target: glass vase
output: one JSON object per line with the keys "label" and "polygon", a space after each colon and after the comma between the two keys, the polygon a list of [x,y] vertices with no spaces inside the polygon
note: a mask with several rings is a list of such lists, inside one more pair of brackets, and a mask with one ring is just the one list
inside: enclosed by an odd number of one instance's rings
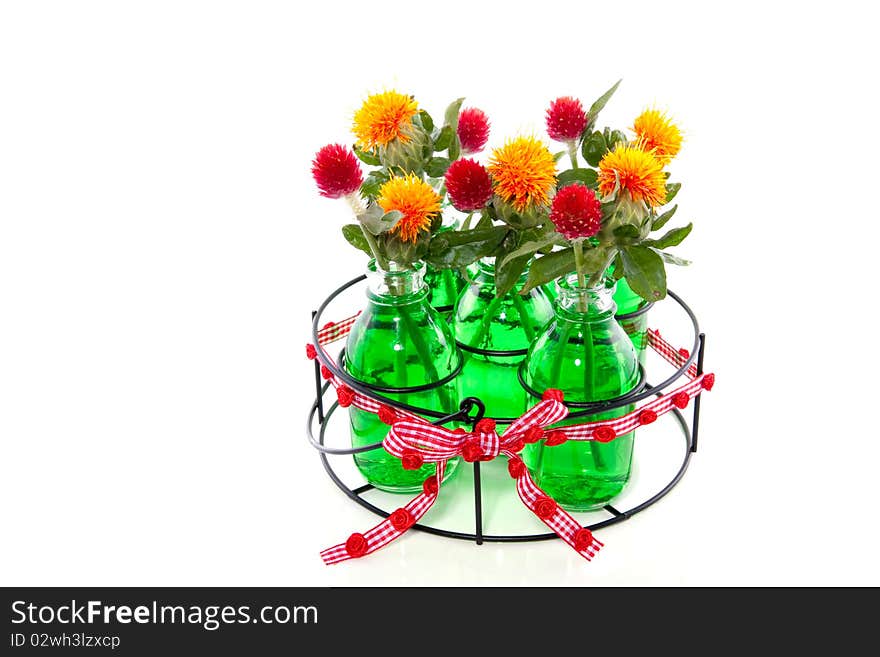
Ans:
{"label": "glass vase", "polygon": [[[565,402],[601,402],[621,396],[633,390],[639,382],[638,358],[633,344],[616,321],[613,284],[580,289],[573,274],[559,281],[554,319],[532,345],[525,360],[523,376],[526,383],[539,395],[549,388],[563,390]],[[602,507],[622,491],[630,476],[634,431],[606,443],[595,441],[571,441],[547,448],[542,441],[526,447],[533,454],[527,463],[538,485],[566,509],[580,511]],[[602,413],[566,419],[560,426],[617,418],[633,410],[634,404]],[[526,407],[538,400],[527,393]],[[570,407],[571,414],[577,412],[577,407]]]}
{"label": "glass vase", "polygon": [[[552,305],[541,288],[535,288],[525,295],[519,294],[526,279],[526,270],[511,290],[501,297],[496,297],[494,260],[485,259],[480,262],[473,284],[469,285],[457,300],[451,321],[454,337],[462,347],[464,363],[461,379],[461,397],[476,396],[485,404],[487,417],[516,418],[523,412],[518,375],[518,369],[529,346],[553,316]],[[473,349],[491,352],[520,351],[512,356],[495,353],[474,353]],[[497,429],[504,430],[503,424]]]}
{"label": "glass vase", "polygon": [[[428,302],[446,318],[453,309],[459,294],[465,285],[465,281],[456,269],[438,269],[426,264],[424,279],[428,290]],[[438,233],[455,230],[459,227],[457,221],[451,221],[442,225]]]}
{"label": "glass vase", "polygon": [[[408,388],[436,383],[452,375],[459,368],[461,357],[448,325],[428,302],[428,290],[423,280],[424,266],[421,262],[410,269],[382,271],[373,260],[368,267],[367,305],[356,321],[348,337],[345,355],[345,367],[352,376],[365,383],[390,388]],[[426,464],[417,470],[404,470],[399,459],[381,448],[354,455],[356,465],[367,481],[377,488],[391,492],[413,492],[421,490],[425,479],[436,472],[436,464]],[[380,393],[386,397],[411,405],[450,414],[458,410],[457,376],[447,383],[419,392]],[[352,446],[357,447],[381,442],[390,428],[374,414],[353,407],[349,408]],[[450,461],[446,470],[446,479],[455,473],[458,463],[456,459]]]}

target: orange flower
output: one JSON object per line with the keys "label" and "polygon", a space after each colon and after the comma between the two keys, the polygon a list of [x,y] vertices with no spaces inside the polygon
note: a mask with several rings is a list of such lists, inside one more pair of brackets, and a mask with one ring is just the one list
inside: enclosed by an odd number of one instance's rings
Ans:
{"label": "orange flower", "polygon": [[611,193],[619,179],[621,193],[626,190],[634,202],[644,201],[653,208],[663,204],[666,198],[665,179],[661,164],[653,154],[634,146],[620,143],[603,157],[599,164],[598,184],[600,192],[604,195]]}
{"label": "orange flower", "polygon": [[354,115],[352,130],[358,141],[358,146],[367,150],[386,145],[395,139],[405,143],[410,140],[405,130],[411,123],[411,117],[418,112],[418,106],[415,100],[411,97],[392,90],[368,96],[361,107]]}
{"label": "orange flower", "polygon": [[377,202],[385,212],[398,211],[403,215],[390,232],[398,234],[401,240],[408,242],[416,242],[420,233],[429,230],[433,217],[440,212],[440,198],[431,186],[415,175],[410,174],[404,177],[393,177],[381,186]]}
{"label": "orange flower", "polygon": [[543,143],[532,137],[519,137],[509,141],[503,146],[494,151],[490,159],[488,169],[493,181],[495,193],[505,201],[513,205],[516,211],[521,212],[531,205],[547,205],[549,201],[549,194],[556,182],[555,169],[555,162],[551,153]]}
{"label": "orange flower", "polygon": [[637,145],[644,150],[649,151],[653,150],[655,156],[662,165],[668,164],[681,148],[682,136],[678,127],[663,113],[655,109],[648,109],[636,118],[632,129],[637,134]]}

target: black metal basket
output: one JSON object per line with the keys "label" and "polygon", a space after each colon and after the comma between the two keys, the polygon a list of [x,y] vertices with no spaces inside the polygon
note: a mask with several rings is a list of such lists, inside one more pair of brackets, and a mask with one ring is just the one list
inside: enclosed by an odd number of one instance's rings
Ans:
{"label": "black metal basket", "polygon": [[[485,407],[481,400],[471,397],[461,400],[459,410],[449,416],[435,410],[413,406],[386,397],[385,393],[415,392],[427,390],[446,384],[461,372],[461,367],[441,381],[409,388],[390,388],[368,384],[354,378],[344,369],[344,348],[336,361],[324,358],[320,349],[314,363],[316,396],[308,414],[306,431],[311,444],[318,452],[324,468],[330,478],[350,499],[382,518],[387,518],[391,513],[364,499],[363,495],[375,487],[368,483],[353,489],[345,484],[331,465],[328,456],[351,455],[383,448],[381,443],[353,448],[335,448],[324,445],[327,425],[339,405],[335,401],[325,410],[324,397],[331,384],[322,382],[321,365],[325,366],[339,379],[354,390],[380,403],[433,419],[433,423],[464,422],[474,425],[485,416]],[[674,292],[668,290],[668,296],[676,302],[691,321],[694,336],[693,347],[681,366],[669,377],[657,385],[648,383],[641,367],[639,384],[624,396],[596,403],[566,403],[572,410],[568,418],[583,417],[633,404],[662,392],[684,375],[695,362],[698,376],[704,372],[705,334],[700,332],[697,318],[688,305]],[[685,474],[692,454],[697,450],[701,395],[695,395],[691,427],[679,409],[672,409],[672,416],[684,436],[684,450],[681,464],[674,476],[664,487],[645,501],[629,509],[620,510],[609,504],[603,507],[612,517],[585,526],[592,531],[625,521],[656,503],[671,491]],[[556,533],[487,535],[483,533],[482,492],[480,461],[474,462],[474,533],[449,530],[425,524],[415,524],[411,528],[443,537],[477,542],[522,542],[548,540],[558,538]],[[312,336],[314,344],[318,344],[318,333],[323,314],[329,304],[342,293],[367,278],[360,276],[342,285],[329,295],[313,315]],[[458,344],[467,352],[498,356],[525,355],[524,351],[489,351]],[[653,304],[647,304],[635,312],[617,316],[617,320],[632,319],[647,312]],[[520,371],[520,383],[531,394],[540,400],[540,394],[527,386]],[[514,418],[495,418],[499,423],[510,423]]]}

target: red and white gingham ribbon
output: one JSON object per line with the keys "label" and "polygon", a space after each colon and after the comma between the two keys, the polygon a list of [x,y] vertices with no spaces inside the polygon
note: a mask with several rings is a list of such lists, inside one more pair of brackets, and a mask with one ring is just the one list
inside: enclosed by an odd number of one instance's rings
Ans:
{"label": "red and white gingham ribbon", "polygon": [[[425,462],[437,464],[437,474],[425,480],[422,493],[405,506],[396,510],[385,520],[363,534],[354,533],[344,542],[322,551],[321,556],[328,565],[370,554],[402,535],[429,510],[438,496],[439,487],[448,459],[461,455],[468,462],[492,460],[501,453],[509,458],[508,471],[516,481],[517,491],[523,503],[549,527],[589,561],[603,545],[589,530],[583,527],[535,484],[518,454],[527,443],[539,441],[544,435],[544,428],[565,418],[569,414],[560,391],[547,391],[543,400],[507,427],[500,437],[496,431],[494,420],[480,420],[471,434],[462,430],[450,430],[409,414],[402,420],[393,419],[391,429],[382,444],[386,451],[400,458],[405,469],[419,469]],[[383,406],[381,413],[395,412]],[[549,443],[556,431],[547,437]]]}

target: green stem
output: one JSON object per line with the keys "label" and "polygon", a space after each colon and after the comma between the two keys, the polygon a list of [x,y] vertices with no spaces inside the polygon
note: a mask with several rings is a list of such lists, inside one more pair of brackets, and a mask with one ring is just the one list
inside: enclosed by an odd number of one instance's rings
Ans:
{"label": "green stem", "polygon": [[535,340],[535,331],[528,321],[528,314],[523,300],[520,294],[519,294],[514,290],[508,293],[512,297],[514,308],[519,316],[520,322],[530,344]]}
{"label": "green stem", "polygon": [[378,244],[376,241],[374,236],[361,224],[361,229],[365,239],[367,242],[379,268],[384,271],[388,271],[388,261],[381,255]]}
{"label": "green stem", "polygon": [[502,298],[494,297],[487,308],[482,319],[480,332],[474,345],[470,345],[479,348],[483,348],[483,341],[487,338],[491,325],[491,323],[495,316],[502,301]]}
{"label": "green stem", "polygon": [[606,273],[618,252],[617,248],[610,248],[603,266],[598,271],[593,273],[587,282],[588,287],[594,287],[600,284],[604,279]]}
{"label": "green stem", "polygon": [[560,344],[563,348],[557,350],[557,355],[555,359],[551,364],[549,385],[553,387],[560,387],[559,379],[566,349],[565,348],[571,331],[572,325],[569,321],[562,322],[561,333],[559,339]]}
{"label": "green stem", "polygon": [[583,291],[586,287],[584,268],[583,239],[577,239],[573,241],[578,287],[582,290],[578,296],[578,310],[583,313],[587,313],[587,306]]}
{"label": "green stem", "polygon": [[579,168],[576,149],[576,143],[573,139],[568,142],[568,153],[571,161],[572,167],[576,169]]}
{"label": "green stem", "polygon": [[[595,387],[593,361],[593,346],[592,333],[589,318],[584,315],[582,323],[582,327],[584,367],[583,375],[584,387],[584,401],[589,402],[595,401]],[[602,445],[594,441],[590,441],[589,445],[594,464],[598,471],[602,471],[607,468],[601,453]]]}
{"label": "green stem", "polygon": [[450,269],[443,269],[441,275],[441,276],[447,297],[450,303],[455,304],[457,296],[457,294],[452,272]]}

